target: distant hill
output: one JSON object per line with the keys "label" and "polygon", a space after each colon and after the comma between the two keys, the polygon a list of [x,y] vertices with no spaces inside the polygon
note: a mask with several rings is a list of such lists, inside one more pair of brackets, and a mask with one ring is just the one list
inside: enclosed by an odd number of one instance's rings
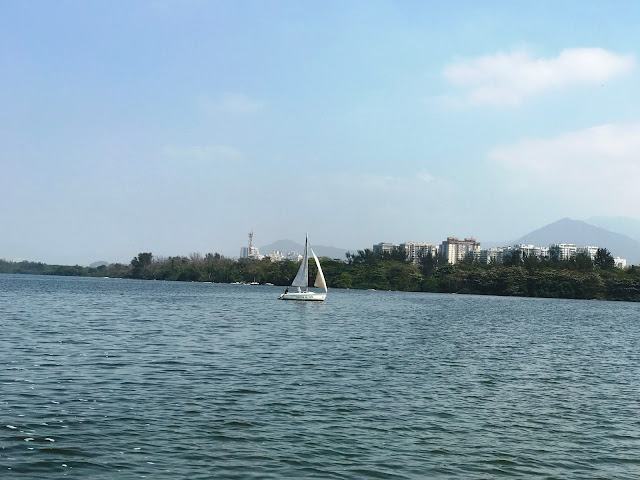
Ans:
{"label": "distant hill", "polygon": [[606,229],[610,231],[625,235],[635,240],[640,242],[640,220],[628,217],[615,217],[597,216],[585,220],[586,223]]}
{"label": "distant hill", "polygon": [[[284,239],[286,240],[280,240],[258,248],[261,255],[265,255],[279,250],[285,254],[290,251],[302,253],[305,245],[294,242],[295,241]],[[320,257],[326,257],[344,260],[345,258],[345,254],[349,251],[355,252],[355,250],[348,250],[329,246],[325,246],[312,244],[312,247],[315,253]]]}
{"label": "distant hill", "polygon": [[578,246],[594,246],[607,248],[614,257],[621,257],[626,259],[628,264],[640,264],[640,242],[627,236],[592,225],[582,221],[565,218],[529,233],[509,244],[532,244],[538,246],[547,246],[554,243],[572,243]]}

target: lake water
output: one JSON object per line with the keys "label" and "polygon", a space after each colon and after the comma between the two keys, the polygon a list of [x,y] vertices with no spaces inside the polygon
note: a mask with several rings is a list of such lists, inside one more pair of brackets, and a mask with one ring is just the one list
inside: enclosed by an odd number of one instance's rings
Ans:
{"label": "lake water", "polygon": [[9,275],[0,275],[0,478],[165,479],[262,478],[412,478],[514,478],[640,478],[640,304],[624,303],[343,290],[330,290],[326,303],[277,302],[278,287]]}

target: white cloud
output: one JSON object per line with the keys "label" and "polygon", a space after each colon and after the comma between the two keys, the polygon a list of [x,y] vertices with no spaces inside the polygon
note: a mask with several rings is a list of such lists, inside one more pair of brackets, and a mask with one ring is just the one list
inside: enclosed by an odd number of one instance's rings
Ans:
{"label": "white cloud", "polygon": [[505,146],[495,148],[487,154],[490,161],[504,168],[505,181],[525,197],[553,198],[584,207],[586,211],[605,211],[611,214],[637,214],[640,202],[640,123],[630,124],[608,124],[568,133],[547,139],[529,139]]}
{"label": "white cloud", "polygon": [[415,175],[403,176],[364,174],[353,176],[346,176],[341,179],[341,183],[345,183],[351,185],[355,185],[362,189],[392,192],[422,192],[434,189],[440,189],[447,188],[447,182],[442,179],[434,177],[425,170],[420,170]]}
{"label": "white cloud", "polygon": [[439,180],[435,177],[434,177],[429,173],[425,170],[420,170],[422,171],[418,172],[417,177],[418,179],[425,183],[432,183],[437,181]]}
{"label": "white cloud", "polygon": [[550,90],[555,90],[580,85],[597,85],[627,72],[635,66],[636,62],[634,55],[621,55],[599,48],[573,48],[564,50],[555,58],[534,58],[529,52],[522,50],[511,53],[499,53],[461,61],[450,64],[444,70],[444,75],[450,82],[466,91],[462,102],[473,105],[518,106],[528,98]]}
{"label": "white cloud", "polygon": [[222,145],[206,145],[204,146],[166,146],[162,148],[162,154],[166,157],[177,159],[192,161],[225,161],[236,160],[242,157],[241,152],[234,147]]}
{"label": "white cloud", "polygon": [[214,111],[228,113],[236,115],[242,115],[251,113],[264,109],[264,103],[254,99],[245,94],[236,92],[227,92],[220,94],[213,98],[208,95],[202,95],[199,100],[201,107],[208,111]]}
{"label": "white cloud", "polygon": [[399,191],[406,190],[410,185],[409,179],[401,177],[396,177],[388,175],[378,175],[364,174],[355,179],[354,183],[365,189],[389,191]]}

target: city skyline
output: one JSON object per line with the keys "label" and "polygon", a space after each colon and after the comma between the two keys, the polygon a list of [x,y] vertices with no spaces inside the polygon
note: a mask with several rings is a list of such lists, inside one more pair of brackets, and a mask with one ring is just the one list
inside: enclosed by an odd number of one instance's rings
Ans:
{"label": "city skyline", "polygon": [[99,260],[127,262],[141,250],[164,256],[215,251],[235,257],[249,227],[260,233],[261,244],[312,234],[314,243],[352,248],[385,240],[395,243],[418,238],[475,237],[491,242],[506,241],[563,217],[624,216],[638,220],[640,172],[640,91],[636,21],[640,5],[631,1],[586,4],[578,1],[501,4],[460,1],[443,4],[387,1],[234,3],[166,0],[130,2],[5,2],[0,20],[3,74],[0,86],[0,222],[6,229],[0,240],[0,258],[20,258],[54,264],[87,264]]}

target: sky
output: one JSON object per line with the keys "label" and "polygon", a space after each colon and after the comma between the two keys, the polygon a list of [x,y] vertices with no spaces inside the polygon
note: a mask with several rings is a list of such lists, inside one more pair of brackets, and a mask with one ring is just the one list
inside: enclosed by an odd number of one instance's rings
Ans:
{"label": "sky", "polygon": [[640,3],[633,1],[341,1],[54,1],[5,0],[0,3],[0,258],[83,266],[99,260],[127,263],[141,251],[159,257],[213,252],[237,257],[252,230],[256,247],[286,238],[302,243],[307,232],[312,244],[356,250],[381,242],[442,242],[447,236],[470,237],[486,242],[512,240],[563,217],[640,216],[640,75],[637,25]]}

